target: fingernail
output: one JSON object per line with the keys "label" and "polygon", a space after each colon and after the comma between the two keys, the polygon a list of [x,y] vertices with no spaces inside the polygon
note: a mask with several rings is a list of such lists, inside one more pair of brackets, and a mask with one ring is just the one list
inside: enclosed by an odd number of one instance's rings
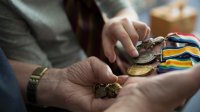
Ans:
{"label": "fingernail", "polygon": [[133,50],[133,52],[132,50],[130,54],[132,57],[136,57],[140,55],[139,54],[137,50]]}

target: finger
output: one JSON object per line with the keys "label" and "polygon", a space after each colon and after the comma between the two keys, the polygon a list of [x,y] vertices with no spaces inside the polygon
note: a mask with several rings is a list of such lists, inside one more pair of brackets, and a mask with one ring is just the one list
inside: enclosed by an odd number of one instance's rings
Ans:
{"label": "finger", "polygon": [[128,34],[131,40],[136,47],[137,41],[138,43],[139,36],[134,27],[131,21],[130,21],[126,18],[122,20],[122,23],[125,30]]}
{"label": "finger", "polygon": [[151,30],[149,26],[148,25],[147,30],[145,34],[145,36],[143,40],[147,40],[150,36],[150,32]]}
{"label": "finger", "polygon": [[134,46],[130,37],[122,25],[123,24],[115,24],[117,25],[113,28],[115,28],[112,33],[114,37],[115,37],[121,42],[123,46],[130,56],[135,57],[137,57],[139,55],[137,50]]}
{"label": "finger", "polygon": [[126,75],[121,75],[123,76],[118,76],[118,81],[117,81],[120,85],[124,85],[124,84],[128,79],[129,77]]}
{"label": "finger", "polygon": [[112,73],[112,71],[109,66],[101,61],[97,58],[93,57],[90,58],[90,62],[92,69],[93,73],[95,77],[94,76],[95,80],[94,78],[95,82],[93,83],[112,83],[117,81],[118,79],[118,77]]}
{"label": "finger", "polygon": [[111,63],[114,63],[116,59],[116,56],[114,48],[116,42],[113,40],[111,39],[113,38],[106,36],[108,35],[103,35],[104,40],[103,38],[102,40],[102,44],[104,51],[105,56],[108,58]]}
{"label": "finger", "polygon": [[149,25],[148,27],[145,23],[137,21],[138,22],[133,22],[133,27],[134,25],[135,29],[139,36],[139,41],[145,40],[147,37],[145,36],[148,36],[150,31]]}
{"label": "finger", "polygon": [[[200,65],[198,65],[193,68],[188,70],[180,71],[171,72],[164,74],[161,75],[157,77],[151,79],[158,83],[158,85],[157,86],[160,91],[163,91],[163,98],[166,97],[166,99],[163,99],[163,103],[165,103],[169,104],[173,102],[177,102],[178,103],[173,105],[174,106],[179,106],[179,103],[180,103],[187,98],[188,98],[192,95],[199,89],[200,85]],[[180,101],[178,102],[176,101]]]}
{"label": "finger", "polygon": [[121,58],[117,57],[116,61],[117,65],[120,69],[123,74],[128,73],[126,71],[128,67],[128,64],[126,67],[125,63],[121,62],[123,61],[119,59]]}

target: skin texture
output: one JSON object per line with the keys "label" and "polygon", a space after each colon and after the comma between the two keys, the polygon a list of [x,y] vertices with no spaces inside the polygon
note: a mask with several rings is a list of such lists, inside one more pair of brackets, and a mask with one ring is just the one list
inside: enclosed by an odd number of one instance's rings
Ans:
{"label": "skin texture", "polygon": [[[101,111],[105,109],[113,103],[114,99],[98,99],[94,97],[93,90],[93,86],[98,83],[113,83],[117,81],[118,80],[122,82],[123,78],[119,78],[113,74],[110,68],[104,63],[98,59],[94,57],[90,57],[90,58],[75,64],[69,67],[68,67],[61,69],[52,68],[48,69],[44,76],[41,79],[38,86],[37,91],[37,97],[38,103],[42,105],[58,107],[66,109],[77,112],[96,112]],[[33,70],[37,67],[39,66],[36,65],[28,64],[12,60],[10,60],[10,64],[11,64],[18,80],[21,91],[22,92],[25,99],[26,99],[26,89],[28,81],[29,78]]]}
{"label": "skin texture", "polygon": [[[182,103],[185,99],[190,97],[199,87],[200,77],[198,73],[200,72],[200,65],[188,70],[182,71],[171,72],[157,76],[149,78],[132,78],[125,76],[119,77],[115,76],[107,65],[98,59],[94,57],[90,57],[90,58],[70,66],[62,69],[52,68],[48,69],[44,76],[40,80],[37,90],[37,99],[39,104],[49,106],[53,106],[68,109],[72,111],[79,112],[98,112],[102,111],[109,112],[133,112],[168,112]],[[118,59],[116,54],[114,50],[115,45],[118,40],[121,42],[128,54],[134,57],[138,55],[137,51],[134,46],[138,40],[143,40],[147,38],[150,31],[149,27],[145,24],[139,21],[133,16],[126,16],[133,14],[131,10],[125,9],[117,14],[114,18],[107,20],[102,33],[104,52],[105,54],[112,63]],[[29,77],[32,73],[39,65],[35,65],[21,62],[13,60],[9,60],[10,63],[16,75],[22,95],[26,101],[26,89]],[[117,81],[120,82],[123,88],[121,90],[119,96],[115,99],[95,99],[92,91],[92,87],[97,83],[112,83]],[[116,63],[123,65],[120,61]]]}
{"label": "skin texture", "polygon": [[[108,66],[95,57],[91,57],[86,60],[75,64],[69,67],[61,69],[48,69],[47,71],[40,81],[38,87],[37,91],[37,95],[38,103],[44,105],[49,106],[53,106],[68,109],[72,111],[79,112],[101,112],[105,110],[105,112],[120,112],[124,111],[129,112],[135,111],[136,112],[168,112],[181,105],[184,100],[189,98],[192,95],[199,89],[200,85],[200,65],[195,66],[191,69],[180,71],[170,72],[156,76],[144,78],[130,77],[126,76],[122,76],[118,77],[113,74]],[[115,99],[98,99],[94,97],[92,90],[93,86],[97,83],[112,83],[114,82],[118,82],[123,86],[117,98]],[[18,74],[17,77],[22,92],[25,96],[27,81],[24,81],[24,79],[29,78],[30,74],[23,73],[25,65],[29,72],[28,68],[35,68],[30,64],[25,64],[20,62],[14,61],[10,61],[12,67],[18,69],[14,69],[15,73]],[[25,78],[20,78],[20,74]]]}
{"label": "skin texture", "polygon": [[130,112],[170,112],[176,108],[177,107],[183,104],[184,101],[192,96],[200,87],[200,74],[199,76],[200,69],[200,65],[197,65],[191,69],[180,71],[170,72],[156,76],[148,78],[128,78],[125,82],[118,97],[116,102],[111,106],[104,112],[123,112],[121,111]]}
{"label": "skin texture", "polygon": [[135,57],[136,57],[139,55],[135,47],[135,46],[138,40],[139,41],[144,40],[149,37],[148,36],[150,32],[150,28],[144,23],[139,21],[138,20],[137,16],[133,10],[127,9],[123,9],[125,10],[120,11],[116,16],[106,21],[106,22],[103,29],[102,36],[102,43],[104,51],[105,56],[108,58],[111,63],[115,62],[117,58],[117,56],[114,49],[117,41],[120,41],[122,44],[124,48],[130,56]]}

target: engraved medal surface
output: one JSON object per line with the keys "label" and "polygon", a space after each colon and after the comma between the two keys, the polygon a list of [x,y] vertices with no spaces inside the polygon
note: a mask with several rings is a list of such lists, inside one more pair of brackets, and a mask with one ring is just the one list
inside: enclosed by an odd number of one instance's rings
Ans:
{"label": "engraved medal surface", "polygon": [[140,53],[139,57],[133,59],[133,62],[136,64],[148,64],[152,62],[156,59],[156,57],[152,51],[143,51],[145,52],[140,52]]}

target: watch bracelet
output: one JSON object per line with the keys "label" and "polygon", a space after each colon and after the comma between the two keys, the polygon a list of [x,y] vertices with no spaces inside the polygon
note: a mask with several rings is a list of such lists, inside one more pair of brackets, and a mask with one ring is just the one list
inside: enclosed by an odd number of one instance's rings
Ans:
{"label": "watch bracelet", "polygon": [[44,75],[48,68],[46,67],[37,67],[33,72],[30,77],[29,80],[27,87],[27,91],[26,93],[28,102],[36,104],[37,102],[37,94],[36,96],[37,92],[37,87],[42,76]]}

